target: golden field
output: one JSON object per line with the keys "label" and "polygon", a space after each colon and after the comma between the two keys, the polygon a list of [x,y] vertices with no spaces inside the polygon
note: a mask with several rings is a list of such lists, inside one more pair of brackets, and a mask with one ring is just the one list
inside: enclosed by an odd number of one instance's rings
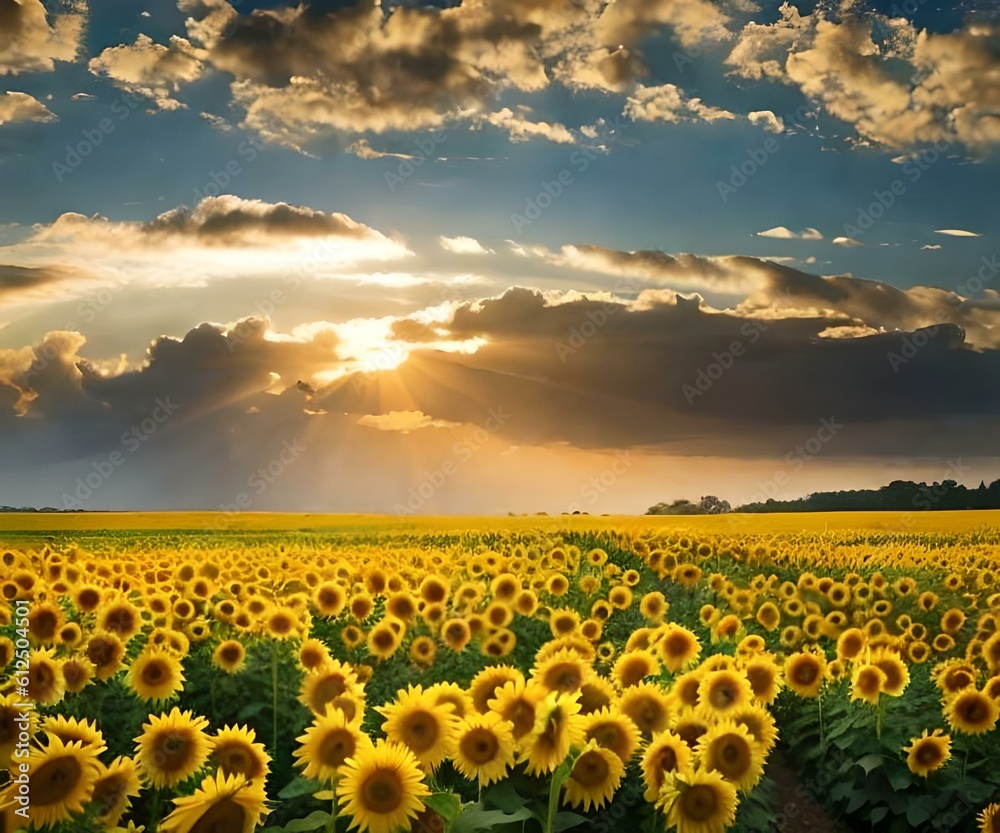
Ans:
{"label": "golden field", "polygon": [[711,833],[797,829],[789,789],[804,791],[831,829],[911,830],[948,817],[950,830],[997,830],[1000,823],[1000,591],[1000,533],[990,512],[646,517],[393,518],[353,515],[212,514],[208,513],[0,514],[0,767],[0,830],[109,831],[181,833],[477,831],[645,830]]}

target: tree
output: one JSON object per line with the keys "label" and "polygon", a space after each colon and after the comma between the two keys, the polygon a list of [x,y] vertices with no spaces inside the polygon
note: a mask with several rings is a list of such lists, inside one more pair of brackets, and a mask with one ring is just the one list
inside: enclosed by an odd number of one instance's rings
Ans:
{"label": "tree", "polygon": [[702,514],[723,514],[731,512],[732,508],[729,502],[724,500],[720,500],[717,496],[711,495],[701,497],[699,505],[699,509]]}

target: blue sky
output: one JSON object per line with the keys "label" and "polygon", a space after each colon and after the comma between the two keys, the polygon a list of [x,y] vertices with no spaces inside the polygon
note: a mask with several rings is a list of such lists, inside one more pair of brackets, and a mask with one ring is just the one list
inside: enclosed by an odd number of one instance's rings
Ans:
{"label": "blue sky", "polygon": [[[666,471],[687,470],[674,489],[708,488],[728,461],[740,469],[732,499],[755,497],[755,474],[781,459],[788,431],[801,433],[834,405],[857,415],[857,441],[841,440],[790,493],[843,481],[876,483],[885,471],[932,473],[954,454],[974,455],[984,473],[996,455],[988,441],[966,450],[968,425],[992,435],[980,404],[964,401],[993,366],[998,178],[1000,44],[996,15],[989,3],[793,3],[561,0],[417,4],[148,2],[0,0],[14,35],[0,45],[0,259],[0,405],[11,409],[0,425],[21,449],[72,434],[59,422],[69,413],[94,427],[83,447],[70,440],[32,501],[55,503],[63,481],[105,441],[97,411],[120,408],[96,393],[158,376],[156,343],[185,345],[201,325],[230,342],[240,320],[262,321],[262,346],[302,344],[301,366],[278,363],[241,378],[251,358],[210,372],[239,381],[229,401],[197,405],[202,419],[264,393],[281,400],[300,382],[308,402],[292,413],[354,415],[348,426],[323,430],[323,469],[358,430],[373,444],[441,441],[473,418],[435,386],[413,390],[427,360],[460,362],[463,372],[544,379],[548,389],[649,410],[631,432],[555,430],[559,410],[526,384],[509,394],[525,408],[521,426],[501,430],[496,455],[515,449],[560,459],[550,470],[564,482],[624,446],[639,448],[650,471],[605,498],[614,510],[660,498]],[[713,404],[696,418],[665,395],[602,390],[604,372],[641,354],[651,363],[650,388],[669,387],[711,365],[726,328],[779,320],[764,340],[779,389],[749,395],[742,363],[712,392]],[[587,368],[525,367],[518,356],[563,338],[547,319],[599,302],[624,311],[622,329],[601,326]],[[871,377],[853,395],[822,374],[849,377],[859,354],[887,355],[921,330],[944,345],[907,379]],[[776,435],[738,449],[725,440],[735,431],[759,434],[732,399],[747,395],[787,405],[768,417]],[[505,488],[476,482],[481,502],[436,494],[433,510],[503,509]],[[956,384],[954,408],[943,414],[922,398],[942,375]],[[334,255],[287,290],[289,280],[320,243]],[[644,330],[659,314],[687,334],[679,344]],[[697,327],[671,322],[686,298],[701,306]],[[114,424],[129,422],[151,392],[144,383]],[[131,477],[102,492],[110,505],[135,493]],[[193,501],[212,505],[222,482],[207,476]],[[407,396],[367,395],[374,377],[386,388],[407,387]],[[293,488],[273,505],[297,508],[302,494]],[[522,286],[543,300],[541,311],[509,288]],[[506,316],[534,316],[531,332],[515,328]],[[142,505],[178,499],[146,488]],[[909,445],[878,440],[902,426]],[[365,418],[398,413],[396,429]],[[956,436],[955,445],[924,442],[926,436]],[[880,399],[867,409],[848,397]]]}

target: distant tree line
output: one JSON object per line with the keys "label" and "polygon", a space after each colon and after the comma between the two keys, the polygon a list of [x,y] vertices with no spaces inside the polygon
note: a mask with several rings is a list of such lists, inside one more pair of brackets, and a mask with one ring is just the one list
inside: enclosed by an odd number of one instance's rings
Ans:
{"label": "distant tree line", "polygon": [[651,507],[647,510],[646,515],[687,515],[720,514],[731,512],[732,508],[728,501],[722,500],[715,496],[703,496],[697,504],[685,499],[678,499],[669,504],[662,502]]}
{"label": "distant tree line", "polygon": [[816,492],[799,499],[789,500],[769,499],[765,502],[756,502],[739,507],[739,512],[799,512],[858,511],[900,511],[1000,509],[1000,479],[992,481],[988,486],[983,482],[976,488],[969,488],[951,479],[932,483],[897,480],[878,489]]}

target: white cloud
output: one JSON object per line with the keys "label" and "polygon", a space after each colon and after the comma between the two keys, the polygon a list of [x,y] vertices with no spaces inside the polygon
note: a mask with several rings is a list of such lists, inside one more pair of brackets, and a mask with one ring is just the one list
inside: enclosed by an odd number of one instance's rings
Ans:
{"label": "white cloud", "polygon": [[981,234],[961,229],[942,229],[938,230],[935,230],[935,233],[955,237],[978,237],[982,236]]}
{"label": "white cloud", "polygon": [[50,122],[57,121],[58,117],[34,97],[21,92],[0,93],[0,125],[21,122]]}
{"label": "white cloud", "polygon": [[942,246],[938,244],[932,245],[925,245],[921,247],[921,250],[927,250],[932,251],[941,250]]}
{"label": "white cloud", "polygon": [[178,36],[171,36],[168,47],[158,44],[144,34],[140,34],[133,45],[124,44],[106,49],[89,63],[90,73],[97,75],[104,74],[110,77],[119,88],[153,100],[159,110],[175,110],[186,106],[171,96],[185,83],[189,83],[199,78],[203,69],[204,50],[197,49],[187,40]]}
{"label": "white cloud", "polygon": [[832,239],[832,244],[848,248],[865,247],[865,244],[853,238],[844,236],[839,236]]}
{"label": "white cloud", "polygon": [[538,122],[531,121],[522,113],[513,111],[509,108],[504,108],[498,111],[479,116],[476,121],[477,126],[487,123],[505,131],[512,142],[525,142],[532,138],[541,138],[560,144],[572,144],[576,141],[569,129],[560,123]]}
{"label": "white cloud", "polygon": [[733,113],[725,109],[704,104],[700,98],[686,98],[682,89],[671,83],[653,87],[638,86],[634,93],[630,95],[625,105],[624,114],[638,121],[662,122],[675,123],[697,121],[713,122],[719,120],[731,120],[737,118]]}
{"label": "white cloud", "polygon": [[816,229],[811,227],[807,227],[802,231],[797,233],[784,226],[780,226],[757,233],[757,237],[763,237],[781,239],[816,240],[820,240],[824,239],[823,234]]}
{"label": "white cloud", "polygon": [[84,0],[66,4],[68,10],[54,15],[50,24],[46,9],[41,0],[5,0],[0,6],[0,20],[3,30],[0,39],[0,75],[28,72],[52,71],[56,61],[69,62],[75,59],[80,49],[87,16],[87,7]]}
{"label": "white cloud", "polygon": [[469,254],[482,255],[493,254],[494,250],[486,247],[476,239],[465,236],[452,237],[440,236],[439,241],[442,248],[456,254]]}
{"label": "white cloud", "polygon": [[751,124],[761,127],[768,132],[779,134],[783,133],[785,129],[784,121],[769,110],[748,112],[747,117]]}

